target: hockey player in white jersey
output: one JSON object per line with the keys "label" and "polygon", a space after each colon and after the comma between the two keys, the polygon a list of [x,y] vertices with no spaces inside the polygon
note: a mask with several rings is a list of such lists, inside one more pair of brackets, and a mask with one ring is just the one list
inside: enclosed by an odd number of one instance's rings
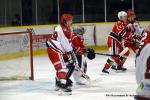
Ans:
{"label": "hockey player in white jersey", "polygon": [[124,45],[127,47],[131,48],[134,52],[135,53],[137,53],[141,39],[142,38],[141,35],[142,34],[144,29],[142,28],[137,20],[135,12],[131,9],[130,8],[127,12],[127,17],[128,15],[127,19],[128,17],[129,27],[133,30],[129,38],[125,40],[128,40],[126,41],[125,41]]}
{"label": "hockey player in white jersey", "polygon": [[135,97],[136,100],[150,100],[150,24],[148,29],[147,27],[147,29],[144,33],[143,31],[142,38],[142,39],[141,43],[140,48],[136,56],[136,79],[138,86]]}
{"label": "hockey player in white jersey", "polygon": [[72,89],[68,88],[70,85],[71,87],[72,81],[69,79],[73,71],[74,67],[72,65],[74,62],[72,58],[72,57],[71,53],[73,49],[70,42],[70,39],[72,31],[71,32],[72,20],[73,16],[70,14],[63,14],[61,17],[61,24],[56,27],[54,32],[51,37],[46,43],[47,47],[48,47],[47,50],[49,58],[51,61],[56,71],[56,87],[58,87],[60,91],[61,90],[67,94],[71,94]]}
{"label": "hockey player in white jersey", "polygon": [[143,31],[144,30],[141,26],[136,17],[136,16],[135,12],[131,9],[130,8],[127,12],[128,22],[132,24],[133,24],[133,28],[136,30],[133,32],[133,35],[141,35],[141,34]]}

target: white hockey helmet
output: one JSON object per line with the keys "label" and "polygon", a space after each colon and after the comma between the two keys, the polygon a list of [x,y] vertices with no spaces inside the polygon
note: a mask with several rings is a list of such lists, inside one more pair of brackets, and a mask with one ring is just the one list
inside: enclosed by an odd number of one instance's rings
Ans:
{"label": "white hockey helmet", "polygon": [[124,11],[120,11],[119,13],[118,11],[118,16],[119,20],[125,21],[127,18],[127,13]]}

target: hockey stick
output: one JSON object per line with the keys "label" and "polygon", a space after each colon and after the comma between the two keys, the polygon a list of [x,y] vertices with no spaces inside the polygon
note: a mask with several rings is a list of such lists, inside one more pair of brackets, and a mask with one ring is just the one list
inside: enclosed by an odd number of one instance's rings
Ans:
{"label": "hockey stick", "polygon": [[98,53],[94,53],[98,55],[109,56],[114,56],[119,57],[121,55],[114,55],[110,54]]}
{"label": "hockey stick", "polygon": [[85,79],[90,80],[90,77],[82,71],[80,67],[78,66],[75,67],[79,70],[78,71],[82,72],[81,73]]}
{"label": "hockey stick", "polygon": [[71,53],[75,62],[75,66],[77,69],[83,76],[86,80],[90,80],[90,78],[86,73],[85,75],[84,70],[83,72],[79,66],[78,61],[74,52],[73,52]]}
{"label": "hockey stick", "polygon": [[122,52],[121,51],[119,55],[106,54],[102,53],[95,53],[95,54],[107,56],[113,56],[120,57],[124,55],[129,49],[128,47],[125,47]]}
{"label": "hockey stick", "polygon": [[124,40],[134,44],[134,45],[139,44],[140,46],[140,42],[139,42],[135,40],[130,40],[123,37],[121,38],[124,39]]}

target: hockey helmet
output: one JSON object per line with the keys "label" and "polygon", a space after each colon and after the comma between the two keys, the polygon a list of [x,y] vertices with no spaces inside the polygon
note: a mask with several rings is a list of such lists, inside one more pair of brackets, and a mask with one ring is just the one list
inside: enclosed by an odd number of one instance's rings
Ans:
{"label": "hockey helmet", "polygon": [[127,16],[129,21],[134,21],[136,17],[135,12],[131,9],[130,8],[127,12]]}
{"label": "hockey helmet", "polygon": [[85,31],[84,27],[80,26],[79,27],[75,27],[73,28],[73,32],[78,35],[82,35],[86,32]]}
{"label": "hockey helmet", "polygon": [[127,16],[130,17],[134,16],[135,18],[135,12],[131,9],[130,8],[127,12]]}
{"label": "hockey helmet", "polygon": [[119,13],[118,11],[118,16],[119,20],[125,21],[127,18],[127,13],[124,11],[120,11]]}
{"label": "hockey helmet", "polygon": [[61,23],[63,24],[67,23],[65,22],[73,19],[73,16],[70,14],[63,14],[61,17]]}
{"label": "hockey helmet", "polygon": [[87,48],[86,53],[87,51],[87,58],[91,60],[95,58],[95,52],[93,48]]}

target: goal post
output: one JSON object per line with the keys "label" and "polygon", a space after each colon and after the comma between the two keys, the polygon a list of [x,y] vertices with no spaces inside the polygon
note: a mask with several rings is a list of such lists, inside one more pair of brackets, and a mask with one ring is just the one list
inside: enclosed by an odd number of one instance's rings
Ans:
{"label": "goal post", "polygon": [[16,32],[4,33],[0,33],[0,80],[21,80],[27,79],[34,80],[33,67],[33,60],[32,43],[32,32],[28,31],[24,31],[22,32]]}

